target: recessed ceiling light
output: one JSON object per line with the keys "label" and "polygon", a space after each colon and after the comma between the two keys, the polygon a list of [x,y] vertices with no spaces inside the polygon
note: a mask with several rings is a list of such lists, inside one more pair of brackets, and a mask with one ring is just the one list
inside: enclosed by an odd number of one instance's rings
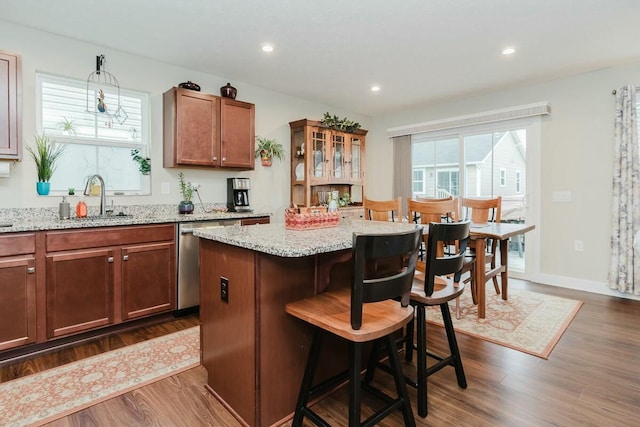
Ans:
{"label": "recessed ceiling light", "polygon": [[514,53],[515,53],[515,48],[509,47],[502,50],[502,52],[503,55],[510,55]]}
{"label": "recessed ceiling light", "polygon": [[375,85],[371,87],[371,91],[373,92],[376,92],[380,91],[380,86]]}
{"label": "recessed ceiling light", "polygon": [[272,45],[267,44],[262,46],[262,51],[265,52],[273,52],[274,48]]}

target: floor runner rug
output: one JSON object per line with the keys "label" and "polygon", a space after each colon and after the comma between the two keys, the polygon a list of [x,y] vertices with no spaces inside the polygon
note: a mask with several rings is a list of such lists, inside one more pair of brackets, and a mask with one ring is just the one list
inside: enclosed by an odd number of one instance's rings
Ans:
{"label": "floor runner rug", "polygon": [[[492,286],[487,286],[486,319],[477,319],[477,306],[473,304],[469,291],[467,289],[460,298],[460,319],[455,319],[455,301],[449,302],[455,331],[546,359],[549,355],[579,310],[583,303],[579,301],[517,289],[509,289],[508,300],[502,300],[500,295],[495,294]],[[429,307],[427,311],[427,322],[442,326],[442,320],[439,307]]]}
{"label": "floor runner rug", "polygon": [[75,362],[0,384],[0,426],[38,426],[109,399],[134,389],[187,370],[200,364],[200,346],[199,327],[195,327],[121,348]]}

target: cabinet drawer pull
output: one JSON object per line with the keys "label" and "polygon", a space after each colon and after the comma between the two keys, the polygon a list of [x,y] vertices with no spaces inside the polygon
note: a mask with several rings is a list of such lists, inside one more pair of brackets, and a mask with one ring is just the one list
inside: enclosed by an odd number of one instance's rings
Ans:
{"label": "cabinet drawer pull", "polygon": [[108,257],[107,261],[110,263],[113,263],[114,262],[114,258],[112,257]]}
{"label": "cabinet drawer pull", "polygon": [[27,269],[27,273],[31,274],[35,273],[35,267],[28,267]]}
{"label": "cabinet drawer pull", "polygon": [[124,255],[126,256],[123,256],[123,261],[127,261],[129,259],[128,255]]}

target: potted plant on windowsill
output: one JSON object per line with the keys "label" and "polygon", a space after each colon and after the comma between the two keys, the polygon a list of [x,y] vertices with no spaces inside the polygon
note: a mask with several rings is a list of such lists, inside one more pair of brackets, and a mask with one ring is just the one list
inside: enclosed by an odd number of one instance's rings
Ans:
{"label": "potted plant on windowsill", "polygon": [[65,146],[57,145],[55,140],[44,133],[35,136],[35,147],[27,146],[27,150],[31,155],[36,165],[38,179],[37,186],[37,191],[39,195],[48,195],[50,187],[50,180],[56,168],[56,163],[60,158],[64,152]]}
{"label": "potted plant on windowsill", "polygon": [[257,147],[255,151],[255,156],[256,158],[260,157],[263,166],[271,166],[272,162],[272,158],[276,158],[282,160],[285,158],[285,151],[283,146],[278,142],[274,139],[270,139],[258,136],[256,136]]}
{"label": "potted plant on windowsill", "polygon": [[191,214],[194,210],[194,206],[192,202],[192,198],[194,189],[190,182],[185,182],[183,173],[179,171],[179,181],[180,191],[182,195],[182,200],[179,205],[179,214]]}

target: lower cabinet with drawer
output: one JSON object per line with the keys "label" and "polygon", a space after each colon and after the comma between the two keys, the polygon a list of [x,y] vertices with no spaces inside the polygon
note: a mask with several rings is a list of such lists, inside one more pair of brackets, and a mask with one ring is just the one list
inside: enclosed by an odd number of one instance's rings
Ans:
{"label": "lower cabinet with drawer", "polygon": [[0,236],[0,311],[3,319],[0,323],[0,351],[6,350],[36,342],[36,285],[35,262],[35,233],[20,233]]}
{"label": "lower cabinet with drawer", "polygon": [[102,228],[46,232],[45,243],[46,253],[46,331],[48,339],[60,337],[149,315],[175,310],[175,224],[158,225]]}

